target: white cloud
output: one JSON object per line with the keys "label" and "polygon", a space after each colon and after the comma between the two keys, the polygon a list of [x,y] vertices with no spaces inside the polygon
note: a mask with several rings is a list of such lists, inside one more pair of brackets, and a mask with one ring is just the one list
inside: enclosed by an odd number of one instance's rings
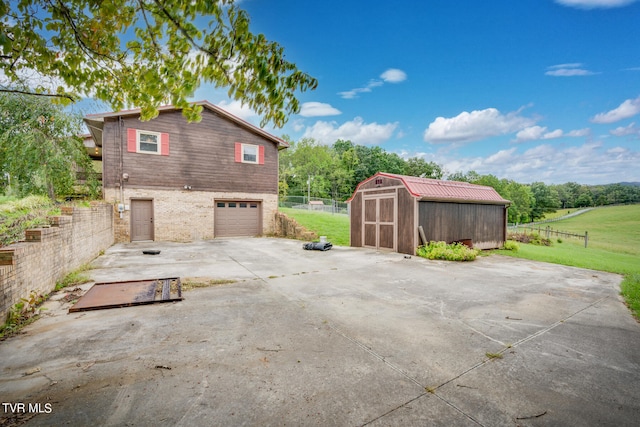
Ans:
{"label": "white cloud", "polygon": [[556,0],[556,3],[566,6],[578,8],[582,9],[605,8],[609,8],[622,7],[633,3],[638,0]]}
{"label": "white cloud", "polygon": [[406,80],[407,76],[405,72],[399,69],[391,68],[382,73],[380,76],[385,82],[392,83],[398,83]]}
{"label": "white cloud", "polygon": [[246,105],[242,105],[241,101],[235,100],[228,101],[224,100],[216,104],[230,113],[244,120],[248,120],[252,118],[258,115],[250,108]]}
{"label": "white cloud", "polygon": [[556,139],[562,137],[581,137],[589,135],[591,129],[585,128],[586,129],[573,130],[567,133],[560,129],[549,132],[547,132],[547,127],[533,126],[522,130],[516,134],[516,138],[514,142],[518,143],[528,141]]}
{"label": "white cloud", "polygon": [[520,110],[504,114],[494,108],[488,108],[483,110],[477,110],[470,112],[462,112],[458,116],[450,118],[439,117],[434,120],[424,132],[424,140],[433,143],[442,143],[453,142],[462,143],[475,141],[494,136],[503,135],[519,131],[533,125],[536,120],[529,118],[520,116]]}
{"label": "white cloud", "polygon": [[377,87],[382,85],[383,83],[379,81],[371,81],[367,86],[359,88],[352,89],[348,91],[341,92],[337,93],[344,99],[353,99],[357,98],[359,94],[364,93],[368,93],[372,91],[372,88]]}
{"label": "white cloud", "polygon": [[391,68],[382,73],[380,77],[383,81],[375,79],[370,80],[368,84],[365,86],[337,93],[344,99],[352,99],[357,98],[359,94],[371,92],[373,88],[382,86],[385,83],[399,83],[406,80],[407,76],[405,72],[401,70]]}
{"label": "white cloud", "polygon": [[384,142],[390,138],[397,127],[398,123],[393,123],[379,124],[375,122],[371,123],[365,123],[361,117],[357,117],[350,121],[346,122],[341,125],[335,122],[318,121],[313,126],[307,127],[302,138],[312,138],[321,143],[326,144],[332,144],[339,139],[349,140],[356,144],[367,145],[375,145]]}
{"label": "white cloud", "polygon": [[583,76],[593,75],[597,73],[584,69],[584,64],[580,63],[567,63],[565,64],[559,64],[548,67],[545,75],[562,77]]}
{"label": "white cloud", "polygon": [[547,129],[546,127],[536,126],[532,126],[524,129],[520,131],[516,134],[516,142],[521,142],[541,139],[542,136]]}
{"label": "white cloud", "polygon": [[616,108],[607,112],[598,114],[591,119],[592,122],[604,124],[616,122],[633,116],[640,113],[640,96],[634,99],[630,99],[626,100]]}
{"label": "white cloud", "polygon": [[300,113],[299,114],[304,117],[312,117],[327,116],[340,115],[341,111],[331,106],[330,104],[317,102],[307,102],[302,104]]}
{"label": "white cloud", "polygon": [[562,137],[564,134],[564,132],[560,129],[556,129],[556,130],[546,133],[542,136],[542,139],[554,139]]}
{"label": "white cloud", "polygon": [[569,132],[564,136],[573,137],[582,137],[587,136],[591,133],[589,128],[584,128],[582,129],[573,130]]}
{"label": "white cloud", "polygon": [[500,178],[507,178],[522,183],[529,183],[537,181],[543,181],[549,183],[563,183],[572,181],[587,184],[602,184],[626,181],[640,181],[640,173],[636,165],[640,162],[640,152],[622,147],[607,147],[598,142],[590,142],[578,146],[558,147],[547,144],[542,144],[527,150],[520,152],[516,147],[506,150],[499,151],[486,157],[472,157],[462,158],[458,156],[447,159],[439,158],[439,163],[443,164],[445,170],[449,173],[460,171],[467,172],[473,169],[480,174],[492,174]]}
{"label": "white cloud", "polygon": [[500,164],[511,159],[516,151],[516,148],[505,150],[501,150],[485,159],[485,164]]}
{"label": "white cloud", "polygon": [[639,128],[635,126],[635,122],[631,122],[628,126],[624,127],[619,127],[615,129],[609,131],[612,135],[621,137],[622,136],[636,135],[640,137],[640,128]]}

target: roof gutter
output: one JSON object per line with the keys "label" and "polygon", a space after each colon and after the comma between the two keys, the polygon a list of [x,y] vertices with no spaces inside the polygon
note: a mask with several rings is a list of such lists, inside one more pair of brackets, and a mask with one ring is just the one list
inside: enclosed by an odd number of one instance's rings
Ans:
{"label": "roof gutter", "polygon": [[512,202],[508,200],[501,200],[503,201],[495,200],[477,200],[473,199],[451,198],[424,197],[421,198],[417,197],[418,201],[446,202],[457,203],[481,204],[492,205],[497,205],[508,206],[512,204]]}

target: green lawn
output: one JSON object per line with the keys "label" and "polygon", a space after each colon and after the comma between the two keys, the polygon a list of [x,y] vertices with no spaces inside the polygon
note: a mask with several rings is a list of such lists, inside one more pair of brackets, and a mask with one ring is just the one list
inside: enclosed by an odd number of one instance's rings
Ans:
{"label": "green lawn", "polygon": [[349,234],[350,226],[348,215],[334,214],[294,209],[282,207],[278,210],[295,219],[297,222],[308,230],[314,231],[320,236],[327,236],[327,240],[335,245],[344,246],[349,246]]}

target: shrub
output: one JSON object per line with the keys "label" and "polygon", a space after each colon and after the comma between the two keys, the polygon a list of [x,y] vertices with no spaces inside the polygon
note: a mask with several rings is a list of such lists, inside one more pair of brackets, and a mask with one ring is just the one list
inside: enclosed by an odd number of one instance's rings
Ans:
{"label": "shrub", "polygon": [[427,245],[417,247],[417,255],[428,259],[435,260],[462,261],[474,261],[480,251],[468,247],[459,243],[447,244],[443,241],[436,242],[431,240]]}
{"label": "shrub", "polygon": [[523,243],[525,243],[542,246],[551,246],[551,240],[541,237],[538,233],[532,233],[528,234],[524,233],[508,233],[508,239]]}
{"label": "shrub", "polygon": [[26,229],[38,227],[49,224],[48,216],[59,212],[59,209],[47,198],[43,196],[29,196],[22,199],[4,201],[0,206],[0,246],[5,246],[24,239]]}
{"label": "shrub", "polygon": [[507,240],[504,244],[503,249],[508,250],[510,250],[516,252],[519,250],[519,244],[515,241],[511,240]]}

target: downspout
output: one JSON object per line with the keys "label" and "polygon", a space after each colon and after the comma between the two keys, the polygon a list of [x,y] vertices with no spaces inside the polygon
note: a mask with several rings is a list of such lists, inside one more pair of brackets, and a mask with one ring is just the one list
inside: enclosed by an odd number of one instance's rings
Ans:
{"label": "downspout", "polygon": [[[123,206],[125,205],[124,196],[124,181],[123,176],[124,172],[123,167],[123,154],[124,134],[124,121],[121,115],[118,118],[119,126],[118,128],[120,136],[119,153],[119,174],[118,181],[119,179],[120,197],[120,202]],[[120,211],[120,218],[123,219],[123,213],[124,212]]]}

